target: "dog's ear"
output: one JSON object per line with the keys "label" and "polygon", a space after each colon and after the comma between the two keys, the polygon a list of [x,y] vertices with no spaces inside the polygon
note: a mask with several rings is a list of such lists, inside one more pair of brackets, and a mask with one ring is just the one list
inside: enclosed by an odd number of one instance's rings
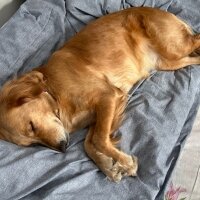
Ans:
{"label": "dog's ear", "polygon": [[8,82],[2,90],[2,97],[4,101],[10,107],[19,106],[35,98],[43,92],[46,91],[46,86],[43,74],[37,71],[33,71],[26,74],[15,80]]}

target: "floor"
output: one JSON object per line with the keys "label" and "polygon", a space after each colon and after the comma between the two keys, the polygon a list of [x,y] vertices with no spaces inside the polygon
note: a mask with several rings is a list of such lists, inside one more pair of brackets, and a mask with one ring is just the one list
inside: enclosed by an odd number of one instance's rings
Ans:
{"label": "floor", "polygon": [[186,197],[186,199],[184,200],[200,200],[200,109],[194,124],[192,132],[188,138],[184,147],[181,154],[176,167],[174,173],[172,177],[172,182],[175,188],[176,187],[181,187],[186,189],[186,192],[180,195],[180,199]]}

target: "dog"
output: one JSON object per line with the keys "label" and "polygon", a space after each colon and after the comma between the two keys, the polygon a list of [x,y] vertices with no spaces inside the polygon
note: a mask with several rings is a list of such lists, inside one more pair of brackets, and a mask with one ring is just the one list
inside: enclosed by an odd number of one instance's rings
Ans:
{"label": "dog", "polygon": [[136,176],[138,168],[138,162],[136,156],[131,156],[117,149],[115,145],[117,139],[113,138],[113,134],[117,129],[122,121],[129,91],[138,81],[149,76],[150,70],[176,70],[192,64],[200,64],[200,58],[199,54],[200,44],[200,34],[194,34],[189,26],[172,14],[158,9],[145,7],[131,8],[104,16],[92,22],[71,39],[60,49],[52,54],[47,63],[15,79],[8,81],[2,88],[0,94],[0,139],[14,143],[18,145],[27,146],[37,143],[65,153],[69,140],[69,135],[75,131],[83,128],[88,127],[88,132],[84,144],[85,151],[107,177],[112,181],[119,182],[124,176]]}

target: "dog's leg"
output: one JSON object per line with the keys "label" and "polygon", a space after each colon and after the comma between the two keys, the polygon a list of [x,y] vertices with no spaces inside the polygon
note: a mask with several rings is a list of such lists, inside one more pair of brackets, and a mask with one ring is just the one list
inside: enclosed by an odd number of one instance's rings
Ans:
{"label": "dog's leg", "polygon": [[[109,179],[116,182],[120,181],[123,176],[135,176],[137,171],[137,160],[133,155],[133,157],[126,154],[114,147],[110,138],[112,131],[113,127],[113,121],[121,117],[122,113],[119,112],[118,107],[120,106],[123,108],[123,105],[127,102],[121,101],[122,106],[120,103],[120,98],[114,92],[109,94],[104,94],[96,107],[96,123],[90,129],[85,141],[85,149],[87,153],[93,160],[96,164],[105,174]],[[117,126],[115,121],[114,126]],[[121,121],[119,119],[118,123]]]}
{"label": "dog's leg", "polygon": [[[159,55],[164,58],[168,60],[178,60],[187,56],[188,56],[200,48],[200,34],[194,34],[190,27],[182,21],[173,17],[168,17],[167,19],[163,18],[159,19],[154,18],[153,20],[149,20],[148,17],[144,17],[142,22],[145,28],[146,33],[152,44],[151,44],[157,53]],[[166,34],[161,34],[164,33]]]}
{"label": "dog's leg", "polygon": [[187,33],[185,37],[185,40],[182,41],[182,44],[178,43],[172,48],[169,47],[170,42],[165,44],[167,45],[163,48],[162,52],[163,54],[158,62],[157,70],[176,70],[185,67],[189,65],[198,64],[200,64],[200,56],[198,55],[200,47],[200,34],[194,35],[189,34],[191,33]]}
{"label": "dog's leg", "polygon": [[[199,52],[200,46],[200,34],[194,35],[187,33],[185,37],[185,38],[181,39],[183,40],[178,42],[177,43],[172,40],[166,40],[166,43],[162,44],[162,46],[159,46],[160,45],[159,42],[161,41],[157,41],[159,47],[160,47],[159,51],[158,51],[162,57],[168,60],[180,60],[183,58],[185,58],[190,55],[196,52],[197,53]],[[191,60],[190,62],[192,62],[196,63],[196,61],[192,59]],[[159,39],[162,40],[162,39],[163,38]],[[184,60],[183,62],[185,62]]]}
{"label": "dog's leg", "polygon": [[194,57],[187,56],[187,57],[182,58],[178,60],[171,60],[163,59],[158,62],[158,66],[157,69],[160,70],[177,70],[181,68],[185,67],[189,65],[200,64],[200,56]]}

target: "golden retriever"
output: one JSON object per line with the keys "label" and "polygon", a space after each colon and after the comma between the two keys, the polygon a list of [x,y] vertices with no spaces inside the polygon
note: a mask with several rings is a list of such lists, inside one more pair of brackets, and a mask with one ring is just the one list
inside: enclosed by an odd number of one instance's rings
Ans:
{"label": "golden retriever", "polygon": [[126,154],[115,147],[115,139],[112,138],[112,134],[119,126],[122,120],[127,100],[127,95],[132,86],[141,79],[147,77],[152,69],[161,70],[176,70],[192,64],[200,64],[200,56],[198,55],[200,46],[200,34],[193,34],[189,26],[172,14],[158,9],[144,7],[142,8],[131,8],[104,16],[93,22],[88,25],[51,56],[47,63],[20,77],[5,84],[0,93],[0,138],[4,140],[12,142],[19,145],[28,146],[34,143],[38,143],[57,150],[64,152],[68,143],[70,134],[77,130],[88,126],[89,128],[84,145],[86,151],[88,155],[104,173],[109,179],[116,182],[121,180],[123,176],[135,176],[138,168],[137,158]]}

